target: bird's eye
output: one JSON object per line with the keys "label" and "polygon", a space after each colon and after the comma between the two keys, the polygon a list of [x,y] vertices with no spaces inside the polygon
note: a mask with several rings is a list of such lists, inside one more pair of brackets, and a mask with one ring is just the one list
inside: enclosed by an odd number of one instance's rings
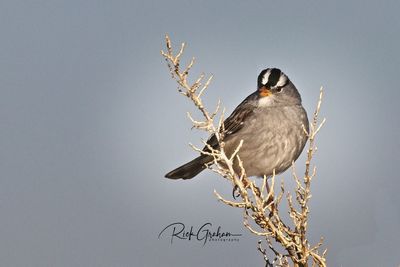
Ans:
{"label": "bird's eye", "polygon": [[278,87],[277,89],[276,87],[276,92],[278,92],[278,93],[282,91],[282,87]]}

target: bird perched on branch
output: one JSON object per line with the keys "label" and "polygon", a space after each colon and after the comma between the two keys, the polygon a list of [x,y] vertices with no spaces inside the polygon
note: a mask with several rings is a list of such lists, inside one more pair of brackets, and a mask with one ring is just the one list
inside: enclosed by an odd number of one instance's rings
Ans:
{"label": "bird perched on branch", "polygon": [[[282,172],[289,168],[293,162],[299,157],[307,141],[307,136],[304,129],[308,132],[309,123],[306,112],[302,105],[301,97],[295,86],[283,72],[276,68],[268,68],[260,72],[257,81],[257,90],[246,98],[232,113],[224,122],[224,150],[229,157],[243,139],[243,144],[238,154],[243,163],[247,176],[272,176],[274,168],[277,174]],[[168,173],[164,176],[171,179],[190,179],[194,177],[207,167],[213,160],[213,156],[201,154],[200,156]],[[220,148],[216,137],[213,135],[208,139],[207,144],[216,149]],[[235,173],[240,173],[240,168],[236,162],[234,166]],[[203,150],[208,151],[207,145]]]}

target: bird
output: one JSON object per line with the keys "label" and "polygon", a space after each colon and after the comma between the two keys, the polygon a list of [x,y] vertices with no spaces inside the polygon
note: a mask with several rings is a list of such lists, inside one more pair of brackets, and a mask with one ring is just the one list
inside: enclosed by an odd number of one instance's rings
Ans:
{"label": "bird", "polygon": [[[238,153],[248,177],[270,177],[274,174],[282,173],[289,168],[302,152],[308,139],[309,123],[306,111],[302,105],[302,100],[299,92],[287,75],[277,68],[268,68],[261,71],[257,79],[257,89],[239,104],[224,122],[223,133],[224,150],[229,158],[243,139],[243,143]],[[214,162],[214,158],[210,155],[202,154],[189,162],[167,173],[165,177],[171,179],[190,179],[196,176]],[[215,135],[211,135],[207,141],[208,145],[215,149],[219,149],[219,144]],[[237,160],[235,160],[233,166],[235,173],[240,174],[241,170]],[[203,151],[209,151],[208,146],[204,146]]]}

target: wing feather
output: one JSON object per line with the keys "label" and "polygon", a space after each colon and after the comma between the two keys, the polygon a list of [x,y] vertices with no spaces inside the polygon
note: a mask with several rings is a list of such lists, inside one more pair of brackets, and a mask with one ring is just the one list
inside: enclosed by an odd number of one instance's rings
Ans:
{"label": "wing feather", "polygon": [[[224,139],[228,139],[230,135],[232,135],[236,133],[242,129],[245,120],[249,119],[252,115],[254,111],[255,107],[255,100],[257,96],[257,93],[253,93],[245,99],[242,103],[238,105],[228,118],[224,122]],[[218,148],[218,142],[216,136],[212,135],[207,142],[210,146],[214,148]],[[207,145],[203,148],[204,152],[208,150]]]}

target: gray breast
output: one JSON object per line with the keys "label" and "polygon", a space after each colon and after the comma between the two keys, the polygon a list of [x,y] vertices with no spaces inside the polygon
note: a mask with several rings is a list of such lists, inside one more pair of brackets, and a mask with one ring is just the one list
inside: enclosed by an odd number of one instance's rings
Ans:
{"label": "gray breast", "polygon": [[[291,166],[292,161],[296,160],[302,151],[307,140],[307,138],[303,130],[302,125],[304,125],[308,131],[308,122],[307,115],[304,109],[301,105],[295,105],[291,106],[285,106],[270,108],[261,108],[256,110],[253,115],[244,122],[245,124],[242,129],[232,136],[225,140],[227,154],[231,154],[242,138],[244,142],[239,154],[248,176],[262,176],[264,175],[271,176],[274,170],[278,173],[282,172]],[[235,170],[239,172],[239,168],[236,163]]]}

